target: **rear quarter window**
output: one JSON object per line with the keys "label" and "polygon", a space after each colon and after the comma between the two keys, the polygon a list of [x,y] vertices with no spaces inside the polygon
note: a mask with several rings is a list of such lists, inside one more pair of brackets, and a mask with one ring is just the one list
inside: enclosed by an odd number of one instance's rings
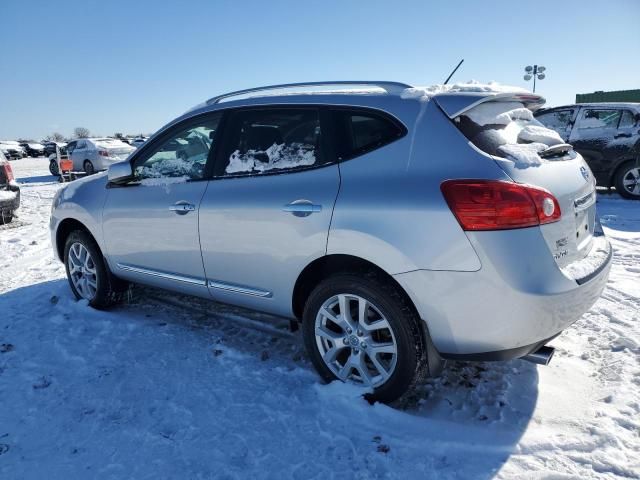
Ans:
{"label": "rear quarter window", "polygon": [[339,160],[346,160],[374,150],[390,143],[400,138],[406,134],[406,130],[400,123],[381,113],[364,110],[355,110],[342,109],[332,111],[332,121],[335,131],[335,144],[336,154]]}

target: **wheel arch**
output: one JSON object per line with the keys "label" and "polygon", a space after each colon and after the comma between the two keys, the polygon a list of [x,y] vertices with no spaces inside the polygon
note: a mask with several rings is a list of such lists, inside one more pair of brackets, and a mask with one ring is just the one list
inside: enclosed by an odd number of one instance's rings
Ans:
{"label": "wheel arch", "polygon": [[420,320],[421,329],[427,348],[427,365],[430,375],[437,375],[443,367],[444,363],[433,343],[429,331],[427,320],[421,318],[415,304],[406,291],[393,276],[377,265],[360,257],[346,254],[330,254],[316,259],[306,266],[296,279],[292,297],[292,310],[297,320],[301,322],[305,303],[312,291],[319,282],[331,275],[339,273],[357,273],[374,272],[381,278],[388,282],[396,288],[398,293],[403,296],[407,304]]}
{"label": "wheel arch", "polygon": [[56,253],[60,261],[64,261],[64,249],[66,240],[71,233],[76,230],[80,230],[86,232],[92,237],[100,249],[100,247],[95,236],[88,227],[78,220],[74,218],[66,218],[61,221],[56,230]]}

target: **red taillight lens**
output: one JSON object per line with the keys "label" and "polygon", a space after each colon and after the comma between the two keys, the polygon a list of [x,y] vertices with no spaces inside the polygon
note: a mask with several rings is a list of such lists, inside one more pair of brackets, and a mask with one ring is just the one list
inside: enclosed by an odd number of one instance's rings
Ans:
{"label": "red taillight lens", "polygon": [[496,230],[522,228],[559,221],[561,215],[560,207],[556,198],[548,191],[538,187],[502,181],[482,180],[451,180],[441,183],[441,190],[450,208],[464,230]]}
{"label": "red taillight lens", "polygon": [[109,157],[109,152],[105,150],[98,150],[98,153],[100,156]]}
{"label": "red taillight lens", "polygon": [[11,165],[7,163],[5,163],[2,167],[4,170],[7,183],[8,182],[13,180],[14,178]]}

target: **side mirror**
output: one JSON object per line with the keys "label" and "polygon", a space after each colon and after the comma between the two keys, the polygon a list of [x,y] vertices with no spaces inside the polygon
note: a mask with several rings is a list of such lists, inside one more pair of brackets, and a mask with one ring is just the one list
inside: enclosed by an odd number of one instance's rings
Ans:
{"label": "side mirror", "polygon": [[131,165],[129,161],[124,161],[116,163],[109,166],[108,171],[108,183],[122,183],[132,179],[133,175],[133,171]]}

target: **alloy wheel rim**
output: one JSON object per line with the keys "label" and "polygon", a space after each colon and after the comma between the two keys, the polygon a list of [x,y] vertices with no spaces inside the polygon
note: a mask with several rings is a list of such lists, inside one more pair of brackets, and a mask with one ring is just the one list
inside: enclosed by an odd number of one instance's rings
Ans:
{"label": "alloy wheel rim", "polygon": [[81,297],[90,301],[95,297],[97,290],[97,276],[95,263],[91,255],[85,246],[78,242],[76,242],[71,245],[68,256],[68,265],[70,278],[76,290]]}
{"label": "alloy wheel rim", "polygon": [[336,377],[343,381],[375,388],[385,383],[394,372],[397,361],[397,342],[393,331],[387,319],[373,303],[357,295],[349,294],[337,294],[325,301],[319,310],[315,322],[315,335],[316,345],[323,361]]}
{"label": "alloy wheel rim", "polygon": [[623,177],[623,186],[627,192],[640,197],[640,167],[636,167],[628,170]]}

